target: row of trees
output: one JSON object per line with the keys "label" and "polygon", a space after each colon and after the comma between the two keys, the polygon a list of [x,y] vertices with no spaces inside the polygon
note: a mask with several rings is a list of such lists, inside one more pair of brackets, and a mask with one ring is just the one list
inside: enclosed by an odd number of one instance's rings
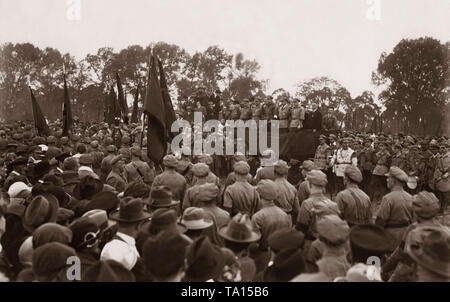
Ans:
{"label": "row of trees", "polygon": [[[182,101],[191,95],[198,86],[204,86],[210,93],[220,88],[224,101],[233,98],[239,100],[250,96],[271,94],[276,99],[289,93],[281,87],[271,93],[267,91],[268,81],[257,77],[261,66],[254,60],[246,59],[242,53],[234,55],[215,45],[192,55],[179,46],[159,41],[146,47],[134,45],[116,52],[111,48],[105,47],[79,61],[69,54],[63,54],[52,48],[41,49],[29,43],[21,44],[6,43],[0,46],[0,120],[31,119],[30,100],[26,85],[30,84],[46,116],[51,119],[61,118],[62,109],[63,65],[65,66],[74,115],[84,120],[103,120],[104,97],[115,83],[116,71],[120,75],[126,95],[131,102],[139,84],[141,88],[141,99],[146,80],[150,54],[156,54],[164,66],[172,99]],[[390,54],[382,53],[377,69],[372,76],[373,82],[384,89],[377,102],[374,94],[367,90],[353,99],[348,90],[338,82],[328,77],[318,77],[299,82],[295,88],[295,96],[308,105],[316,102],[322,108],[329,106],[335,107],[342,128],[363,131],[369,130],[375,116],[384,112],[382,116],[384,130],[390,132],[409,132],[421,134],[438,134],[446,130],[449,124],[444,109],[449,107],[450,79],[450,42],[445,45],[432,38],[422,38],[414,40],[402,40]]]}

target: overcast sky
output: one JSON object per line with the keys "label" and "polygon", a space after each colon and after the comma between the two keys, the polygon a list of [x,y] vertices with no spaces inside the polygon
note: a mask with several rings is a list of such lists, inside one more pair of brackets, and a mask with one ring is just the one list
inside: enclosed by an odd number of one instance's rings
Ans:
{"label": "overcast sky", "polygon": [[[443,42],[450,41],[450,0],[379,0],[381,9],[380,20],[370,20],[367,16],[368,10],[376,4],[368,4],[377,0],[177,0],[34,0],[0,0],[0,42],[30,42],[42,48],[49,46],[57,48],[64,53],[69,52],[78,59],[82,59],[88,53],[95,53],[98,48],[106,46],[119,50],[133,44],[147,45],[153,41],[163,41],[179,45],[192,54],[196,51],[204,51],[209,45],[218,45],[233,54],[242,52],[246,58],[255,59],[262,65],[260,77],[270,79],[270,90],[282,87],[292,92],[295,83],[301,80],[324,75],[330,76],[345,86],[354,97],[366,89],[375,89],[371,83],[371,73],[376,69],[378,60],[383,51],[389,52],[403,38],[417,38],[423,36],[431,36]],[[77,21],[68,20],[68,10],[78,1],[81,5],[81,19]]]}

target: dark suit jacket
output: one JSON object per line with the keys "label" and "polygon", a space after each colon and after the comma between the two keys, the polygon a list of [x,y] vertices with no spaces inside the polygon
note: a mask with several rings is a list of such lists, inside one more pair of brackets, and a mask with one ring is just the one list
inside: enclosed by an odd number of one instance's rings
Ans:
{"label": "dark suit jacket", "polygon": [[311,123],[312,129],[321,130],[322,128],[322,115],[320,111],[318,110],[317,110],[311,113]]}

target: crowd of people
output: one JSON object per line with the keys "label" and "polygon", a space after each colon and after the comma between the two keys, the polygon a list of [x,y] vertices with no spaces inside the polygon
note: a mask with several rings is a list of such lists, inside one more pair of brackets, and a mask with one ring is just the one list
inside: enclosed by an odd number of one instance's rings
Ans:
{"label": "crowd of people", "polygon": [[[163,157],[162,165],[153,163],[147,156],[148,144],[139,125],[133,124],[116,127],[103,123],[74,123],[70,136],[63,136],[60,121],[49,123],[51,134],[39,136],[32,124],[19,121],[0,125],[1,249],[0,270],[4,281],[94,281],[249,282],[293,282],[450,281],[450,225],[446,210],[449,199],[450,140],[445,137],[423,137],[349,132],[322,136],[314,158],[302,161],[292,158],[265,165],[261,159],[273,157],[273,149],[262,150],[258,157],[237,153],[218,164],[217,156],[176,154],[170,152]],[[260,112],[245,100],[243,109],[230,108],[232,118],[261,118],[271,110],[270,117],[288,121],[285,128],[317,127],[304,117],[305,110],[283,104],[290,113],[289,118],[284,118],[283,107],[276,109],[269,100]],[[80,258],[80,278],[70,278],[68,257]],[[338,122],[329,115],[324,117],[327,130],[336,128]],[[226,114],[227,110],[219,110],[217,114]]]}
{"label": "crowd of people", "polygon": [[190,122],[194,122],[194,112],[201,112],[203,120],[219,120],[223,125],[228,120],[241,120],[245,121],[252,120],[258,121],[265,120],[269,122],[272,120],[278,120],[280,134],[298,129],[333,130],[337,130],[341,128],[334,113],[334,108],[330,106],[327,113],[323,116],[321,110],[318,105],[314,103],[310,106],[308,106],[297,98],[293,98],[286,95],[282,95],[275,100],[271,95],[263,97],[255,96],[249,98],[245,98],[239,101],[231,99],[226,101],[222,99],[222,93],[218,90],[213,94],[208,94],[204,87],[200,86],[196,92],[188,99],[182,99],[179,103],[177,112],[178,116]]}

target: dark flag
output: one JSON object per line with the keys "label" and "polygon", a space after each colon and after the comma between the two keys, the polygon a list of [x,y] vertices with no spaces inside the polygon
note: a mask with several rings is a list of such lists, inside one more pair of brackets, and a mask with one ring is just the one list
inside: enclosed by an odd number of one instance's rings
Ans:
{"label": "dark flag", "polygon": [[40,107],[35,98],[32,90],[31,87],[29,87],[31,95],[32,105],[33,115],[36,129],[38,130],[38,134],[41,135],[49,135],[49,128],[41,110]]}
{"label": "dark flag", "polygon": [[123,90],[119,75],[120,74],[116,73],[117,84],[118,90],[118,102],[123,116],[123,120],[125,124],[128,124],[128,114],[129,112],[125,97],[124,96]]}
{"label": "dark flag", "polygon": [[164,103],[157,74],[155,58],[152,56],[150,64],[144,107],[144,113],[148,116],[147,129],[147,154],[150,159],[157,164],[161,163],[162,159],[165,155],[167,150],[166,129],[165,124],[165,112]]}
{"label": "dark flag", "polygon": [[110,98],[109,94],[105,94],[104,103],[104,122],[108,123],[110,126],[113,122],[110,117]]}
{"label": "dark flag", "polygon": [[133,109],[131,119],[131,123],[138,123],[138,104],[139,92],[140,86],[139,83],[136,89],[136,92],[133,104]]}
{"label": "dark flag", "polygon": [[171,100],[168,90],[167,83],[165,77],[165,75],[161,61],[158,59],[159,72],[160,76],[160,81],[162,96],[164,104],[165,112],[165,123],[167,134],[169,139],[172,139],[175,135],[171,131],[171,127],[173,123],[177,119],[176,116]]}
{"label": "dark flag", "polygon": [[382,117],[380,113],[380,115],[376,114],[374,118],[371,126],[369,131],[373,133],[377,133],[382,132],[383,127],[382,122]]}
{"label": "dark flag", "polygon": [[68,136],[68,133],[71,128],[73,121],[71,107],[68,91],[65,74],[64,75],[64,91],[63,112],[63,136]]}

